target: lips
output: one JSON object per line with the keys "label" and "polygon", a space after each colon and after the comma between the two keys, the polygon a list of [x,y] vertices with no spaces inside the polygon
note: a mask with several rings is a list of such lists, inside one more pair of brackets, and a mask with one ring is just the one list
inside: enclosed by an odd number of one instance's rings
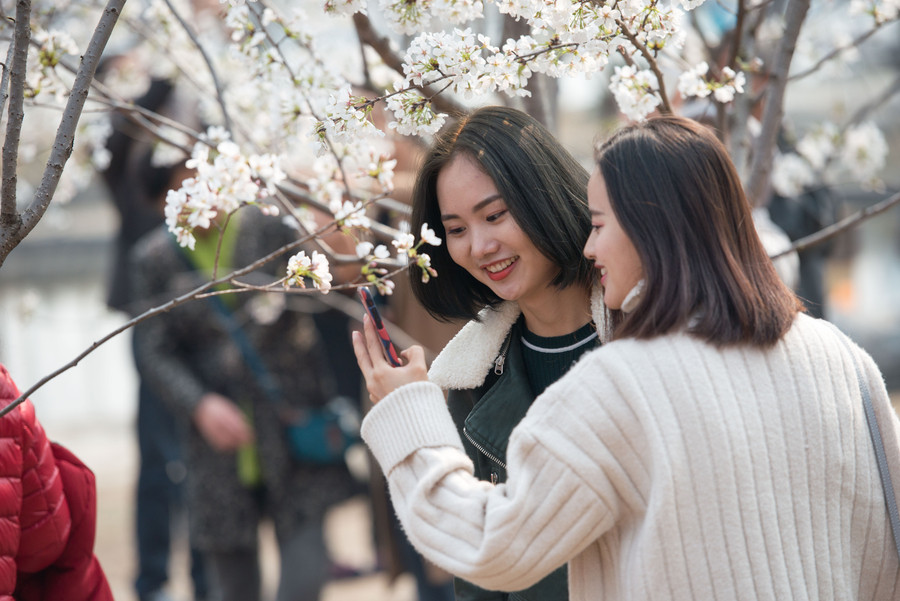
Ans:
{"label": "lips", "polygon": [[494,281],[500,280],[506,277],[512,270],[519,257],[515,256],[483,266],[483,269],[486,271],[489,278]]}
{"label": "lips", "polygon": [[600,282],[601,284],[605,284],[605,280],[607,275],[607,270],[605,267],[599,266],[601,267],[598,267],[600,274]]}

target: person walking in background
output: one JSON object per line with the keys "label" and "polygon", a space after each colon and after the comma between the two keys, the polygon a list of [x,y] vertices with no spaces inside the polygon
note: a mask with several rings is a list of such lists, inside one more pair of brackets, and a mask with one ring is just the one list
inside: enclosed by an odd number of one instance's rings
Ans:
{"label": "person walking in background", "polygon": [[[723,145],[703,125],[670,115],[625,127],[596,149],[596,168],[588,186],[592,230],[583,251],[597,268],[606,304],[614,313],[613,341],[589,353],[539,397],[511,435],[507,454],[508,482],[492,486],[477,481],[439,387],[428,381],[420,347],[404,350],[405,366],[394,368],[386,361],[371,323],[354,336],[354,348],[375,406],[363,421],[362,434],[389,479],[392,500],[407,534],[421,552],[454,573],[489,588],[517,591],[568,562],[570,593],[574,600],[835,598],[874,601],[900,596],[900,562],[885,498],[888,481],[900,482],[900,426],[875,361],[831,324],[804,314],[799,300],[779,278],[756,233],[739,177]],[[890,471],[881,474],[870,435],[864,398],[877,418]]]}
{"label": "person walking in background", "polygon": [[[193,301],[137,324],[134,333],[137,364],[152,389],[178,418],[187,467],[187,494],[192,539],[206,556],[211,598],[217,601],[259,601],[261,593],[258,532],[261,519],[272,519],[282,562],[277,601],[316,601],[329,575],[322,520],[327,509],[358,491],[345,464],[321,465],[297,461],[291,456],[282,416],[283,410],[300,411],[324,406],[333,395],[334,378],[319,333],[305,304],[318,302],[310,296],[264,293],[214,296]],[[173,235],[162,227],[142,239],[132,252],[133,295],[153,307],[209,281],[217,264],[219,276],[248,264],[294,240],[296,233],[280,220],[263,215],[257,208],[247,207],[233,215],[220,240],[215,225],[199,235],[194,251],[179,247]],[[275,261],[241,279],[253,284],[261,274],[270,282],[285,272],[284,262]],[[277,400],[270,394],[278,388]]]}
{"label": "person walking in background", "polygon": [[[509,435],[542,390],[565,373],[578,357],[599,344],[598,329],[605,332],[607,316],[599,290],[592,296],[593,268],[581,253],[591,223],[586,201],[587,173],[539,122],[520,111],[502,106],[478,109],[443,132],[425,156],[413,189],[411,227],[417,232],[427,223],[445,243],[428,251],[439,276],[425,285],[413,268],[410,282],[415,296],[430,314],[441,320],[470,320],[431,364],[429,379],[449,392],[447,405],[478,479],[498,484],[505,481]],[[487,590],[459,578],[454,582],[457,600],[567,600],[566,569],[562,567],[541,581],[512,593]]]}
{"label": "person walking in background", "polygon": [[[76,456],[64,447],[49,440],[30,400],[26,400],[0,418],[0,601],[42,601],[49,600],[84,601],[112,601],[113,597],[104,572],[93,552],[96,523],[96,492],[94,474]],[[0,408],[7,408],[21,394],[4,365],[0,364]]]}
{"label": "person walking in background", "polygon": [[[135,539],[137,551],[137,573],[134,586],[139,601],[165,601],[169,598],[163,590],[169,578],[169,564],[174,531],[184,531],[178,527],[185,518],[183,482],[186,474],[173,415],[149,388],[139,368],[136,425],[139,459],[135,505]],[[112,160],[102,175],[121,221],[114,245],[106,305],[133,318],[136,314],[135,300],[130,293],[128,281],[128,257],[135,243],[143,236],[163,223],[163,208],[165,196],[173,179],[172,168],[153,166],[153,140],[146,131],[120,113],[113,118],[113,132],[107,144]],[[171,82],[163,79],[153,79],[146,93],[135,101],[135,105],[162,115],[170,115],[179,112],[179,99]],[[206,600],[206,581],[202,559],[198,551],[190,544],[191,562],[190,572],[196,601]]]}

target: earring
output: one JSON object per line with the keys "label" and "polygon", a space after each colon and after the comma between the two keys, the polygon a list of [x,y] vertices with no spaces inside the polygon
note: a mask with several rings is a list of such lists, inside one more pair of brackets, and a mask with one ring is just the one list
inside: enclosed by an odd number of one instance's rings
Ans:
{"label": "earring", "polygon": [[622,312],[629,313],[635,309],[640,302],[645,285],[645,280],[641,278],[626,296],[622,303],[621,308]]}

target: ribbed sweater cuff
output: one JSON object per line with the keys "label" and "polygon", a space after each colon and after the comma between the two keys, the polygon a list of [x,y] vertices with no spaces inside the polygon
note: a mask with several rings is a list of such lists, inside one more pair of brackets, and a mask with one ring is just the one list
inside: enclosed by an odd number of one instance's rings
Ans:
{"label": "ribbed sweater cuff", "polygon": [[437,385],[429,382],[418,382],[402,386],[388,395],[370,410],[363,421],[361,429],[362,437],[371,450],[385,474],[389,474],[395,466],[419,448],[447,446],[463,449],[458,433],[447,409],[443,393]]}

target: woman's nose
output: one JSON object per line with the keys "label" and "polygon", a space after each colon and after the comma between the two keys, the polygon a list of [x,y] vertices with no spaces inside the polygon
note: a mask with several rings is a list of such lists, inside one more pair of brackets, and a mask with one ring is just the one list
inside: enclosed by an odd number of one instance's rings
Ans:
{"label": "woman's nose", "polygon": [[472,231],[472,254],[476,257],[483,257],[491,255],[499,250],[499,243],[496,238],[489,231],[479,230]]}
{"label": "woman's nose", "polygon": [[595,254],[593,250],[594,242],[594,231],[592,230],[587,240],[583,249],[583,255],[588,259],[592,260],[595,258]]}

